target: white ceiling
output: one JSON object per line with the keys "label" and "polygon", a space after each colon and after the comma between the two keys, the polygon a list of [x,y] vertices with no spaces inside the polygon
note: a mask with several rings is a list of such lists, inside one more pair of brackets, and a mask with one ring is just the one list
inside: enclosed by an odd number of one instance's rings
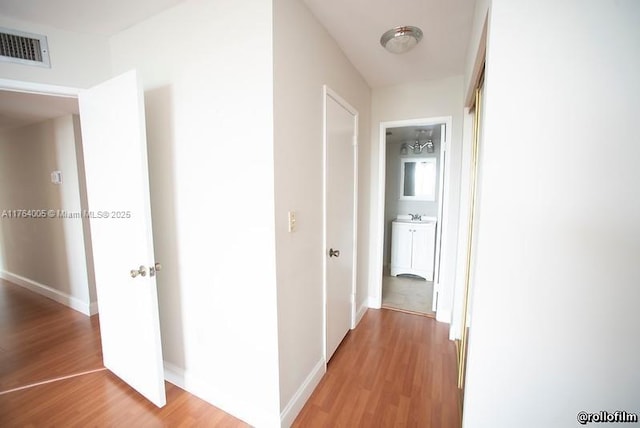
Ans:
{"label": "white ceiling", "polygon": [[[475,0],[303,0],[337,42],[355,67],[359,70],[371,87],[378,87],[416,81],[442,78],[463,73],[466,51],[471,29]],[[405,54],[397,55],[387,52],[379,43],[381,35],[386,31],[394,27],[409,25],[416,26],[422,29],[424,36],[422,41],[412,50]]]}
{"label": "white ceiling", "polygon": [[[0,15],[19,20],[35,23],[73,32],[107,36],[115,34],[185,0],[6,0],[0,0]],[[0,131],[27,125],[73,113],[78,113],[77,100],[72,98],[51,97],[39,95],[0,91]]]}
{"label": "white ceiling", "polygon": [[[305,2],[317,18],[327,29],[352,63],[360,72],[371,87],[377,87],[423,80],[437,79],[463,73],[467,44],[470,33],[475,0],[299,0]],[[0,15],[70,31],[108,36],[114,34],[185,0],[110,0],[106,1],[74,0],[0,0]],[[77,111],[77,107],[69,104],[75,100],[0,92],[0,129],[28,124]],[[418,26],[424,31],[424,39],[412,51],[399,55],[389,53],[379,43],[380,36],[388,29],[405,25]]]}
{"label": "white ceiling", "polygon": [[185,0],[0,0],[0,15],[20,20],[46,25],[63,30],[107,36],[112,35]]}

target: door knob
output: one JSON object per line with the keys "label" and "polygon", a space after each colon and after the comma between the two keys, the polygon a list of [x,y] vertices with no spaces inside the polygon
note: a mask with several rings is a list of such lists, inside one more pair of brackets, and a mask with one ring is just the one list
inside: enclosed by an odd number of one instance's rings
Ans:
{"label": "door knob", "polygon": [[330,248],[329,253],[329,257],[338,257],[340,256],[340,252],[339,250],[335,250],[332,248]]}
{"label": "door knob", "polygon": [[132,278],[136,278],[139,275],[144,277],[145,275],[146,277],[146,267],[143,265],[141,265],[138,270],[134,270],[136,269],[130,271],[130,274]]}
{"label": "door knob", "polygon": [[154,266],[150,266],[149,268],[150,272],[150,276],[155,276],[157,272],[159,272],[162,268],[162,267],[161,263],[157,262],[156,262]]}

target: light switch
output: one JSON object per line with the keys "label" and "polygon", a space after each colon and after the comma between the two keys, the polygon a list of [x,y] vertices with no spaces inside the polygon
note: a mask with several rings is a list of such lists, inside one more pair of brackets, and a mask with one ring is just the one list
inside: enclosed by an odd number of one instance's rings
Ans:
{"label": "light switch", "polygon": [[296,229],[296,215],[295,211],[289,211],[288,214],[288,231],[290,232],[294,232]]}

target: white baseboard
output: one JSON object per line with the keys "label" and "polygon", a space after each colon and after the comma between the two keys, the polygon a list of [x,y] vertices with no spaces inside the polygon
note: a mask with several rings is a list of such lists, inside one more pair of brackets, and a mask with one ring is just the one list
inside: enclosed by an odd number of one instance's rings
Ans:
{"label": "white baseboard", "polygon": [[453,330],[452,326],[450,324],[449,336],[449,340],[453,341],[461,339],[459,334]]}
{"label": "white baseboard", "polygon": [[98,303],[96,300],[95,302],[91,302],[89,307],[90,311],[90,315],[94,315],[99,313],[99,310]]}
{"label": "white baseboard", "polygon": [[367,305],[368,305],[369,308],[378,309],[382,308],[380,307],[382,306],[378,303],[382,300],[379,297],[375,296],[369,296]]}
{"label": "white baseboard", "polygon": [[326,366],[324,360],[321,359],[315,366],[282,411],[281,414],[281,427],[290,427],[301,410],[321,380],[326,370]]}
{"label": "white baseboard", "polygon": [[182,389],[186,390],[185,383],[185,372],[183,369],[176,366],[168,362],[164,361],[163,365],[164,365],[165,380],[181,388]]}
{"label": "white baseboard", "polygon": [[203,377],[178,367],[166,361],[164,362],[165,380],[196,396],[212,405],[252,426],[274,426],[275,422],[259,412],[249,403],[230,397],[229,394],[214,387],[209,383]]}
{"label": "white baseboard", "polygon": [[369,307],[368,305],[368,301],[366,299],[362,304],[358,310],[356,314],[355,327],[357,327],[357,326],[366,312]]}
{"label": "white baseboard", "polygon": [[447,311],[443,310],[438,310],[436,313],[436,320],[440,322],[443,322],[449,324],[451,323],[451,315],[452,315],[450,310]]}
{"label": "white baseboard", "polygon": [[0,273],[1,278],[55,301],[84,314],[90,316],[97,313],[97,303],[95,302],[90,304],[82,301],[66,293],[60,291],[48,286],[19,275],[2,270]]}

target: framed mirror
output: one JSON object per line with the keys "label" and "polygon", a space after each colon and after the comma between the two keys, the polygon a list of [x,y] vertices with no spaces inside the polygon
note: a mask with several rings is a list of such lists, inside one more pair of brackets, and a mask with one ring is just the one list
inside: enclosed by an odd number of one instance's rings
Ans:
{"label": "framed mirror", "polygon": [[436,201],[436,157],[424,158],[411,157],[409,158],[401,158],[401,179],[400,200]]}

